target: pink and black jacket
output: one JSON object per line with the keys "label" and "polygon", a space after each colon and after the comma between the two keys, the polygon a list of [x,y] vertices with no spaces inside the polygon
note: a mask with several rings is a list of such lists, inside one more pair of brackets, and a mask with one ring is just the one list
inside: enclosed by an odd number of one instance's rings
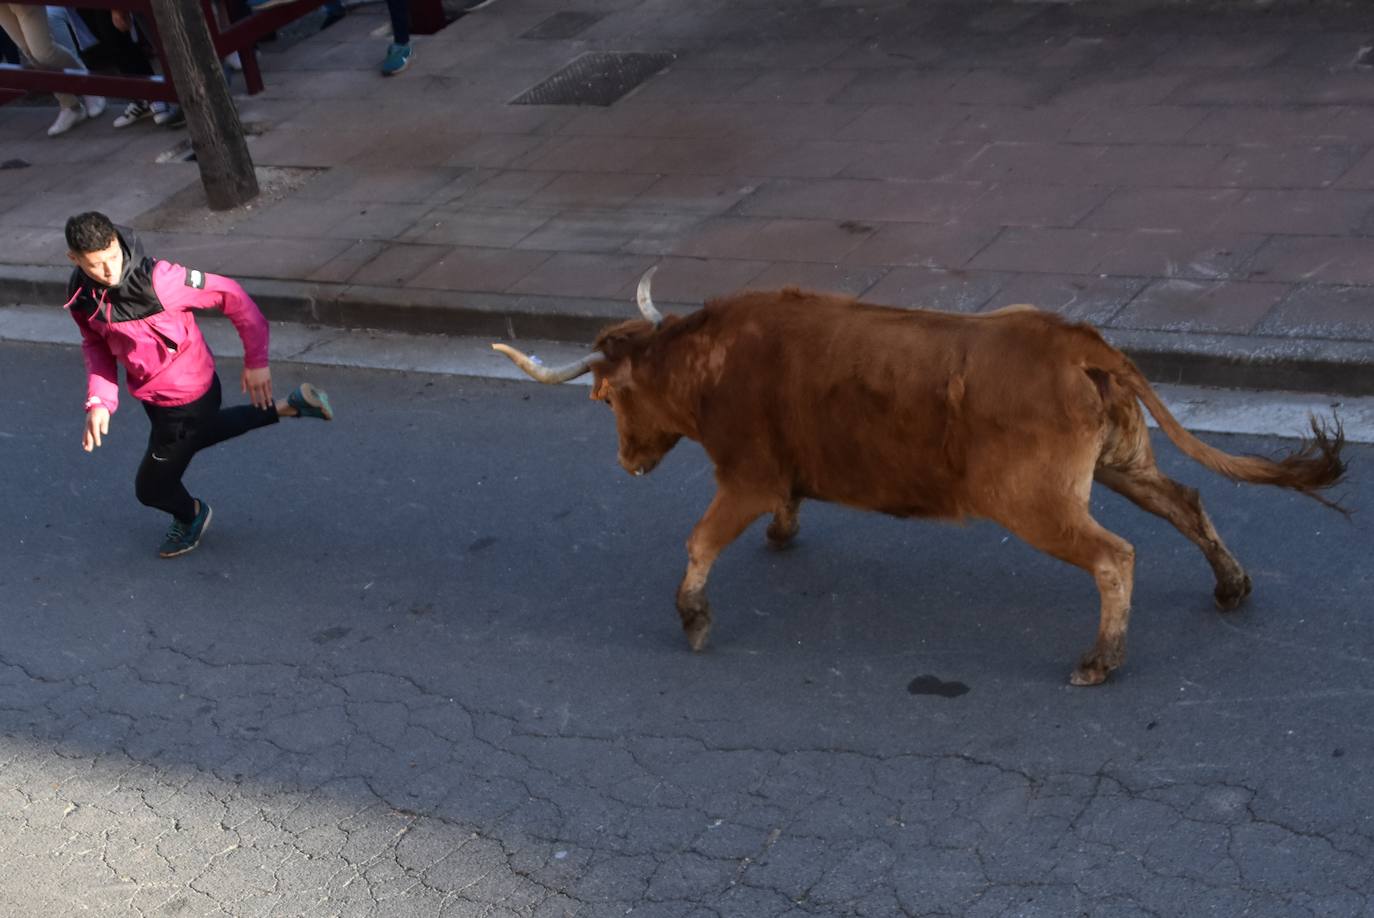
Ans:
{"label": "pink and black jacket", "polygon": [[209,390],[214,372],[214,359],[195,321],[191,309],[219,308],[233,323],[243,343],[247,368],[260,368],[268,365],[269,327],[260,310],[235,280],[148,257],[136,235],[120,226],[116,230],[124,255],[124,267],[119,282],[106,288],[76,268],[69,281],[67,306],[83,337],[82,350],[88,374],[87,410],[100,404],[113,413],[118,405],[117,363],[125,366],[127,387],[136,399],[157,406],[176,406],[192,402]]}

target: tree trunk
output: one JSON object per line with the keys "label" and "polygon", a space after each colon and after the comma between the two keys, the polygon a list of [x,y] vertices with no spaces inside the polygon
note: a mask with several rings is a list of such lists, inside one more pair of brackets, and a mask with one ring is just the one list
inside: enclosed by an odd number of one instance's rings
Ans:
{"label": "tree trunk", "polygon": [[231,99],[221,66],[213,45],[200,0],[150,0],[166,60],[164,63],[185,114],[193,148],[210,207],[215,210],[224,210],[239,206],[253,199],[260,192],[237,111]]}

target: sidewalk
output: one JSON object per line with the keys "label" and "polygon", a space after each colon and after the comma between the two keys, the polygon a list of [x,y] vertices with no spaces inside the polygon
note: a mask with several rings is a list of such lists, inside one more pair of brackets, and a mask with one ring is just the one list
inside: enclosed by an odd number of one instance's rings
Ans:
{"label": "sidewalk", "polygon": [[[0,107],[0,214],[0,304],[58,302],[65,277],[61,225],[70,213],[99,208],[140,230],[153,253],[241,279],[274,318],[415,331],[587,340],[602,323],[631,315],[638,276],[656,263],[655,300],[686,311],[711,294],[790,284],[844,291],[892,305],[975,311],[1023,301],[1095,323],[1161,380],[1374,394],[1374,71],[1355,66],[1374,24],[1354,3],[1150,3],[1143,0],[1085,0],[1081,3],[785,0],[589,0],[569,10],[564,0],[498,0],[433,36],[416,38],[413,66],[394,80],[377,76],[385,14],[380,4],[354,9],[345,21],[283,52],[262,54],[268,92],[239,101],[267,192],[252,207],[221,215],[205,211],[194,163],[154,161],[188,136],[143,124],[117,132],[105,120],[47,139],[50,108]],[[673,52],[675,60],[611,106],[521,105],[510,101],[589,51]]]}

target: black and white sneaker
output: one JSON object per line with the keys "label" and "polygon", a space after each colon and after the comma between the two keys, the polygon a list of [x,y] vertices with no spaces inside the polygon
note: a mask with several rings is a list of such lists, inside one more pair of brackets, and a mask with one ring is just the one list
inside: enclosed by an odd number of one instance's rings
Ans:
{"label": "black and white sneaker", "polygon": [[129,103],[125,108],[122,114],[116,117],[113,122],[114,128],[122,128],[127,127],[145,118],[151,117],[154,113],[149,102],[142,100],[136,100]]}

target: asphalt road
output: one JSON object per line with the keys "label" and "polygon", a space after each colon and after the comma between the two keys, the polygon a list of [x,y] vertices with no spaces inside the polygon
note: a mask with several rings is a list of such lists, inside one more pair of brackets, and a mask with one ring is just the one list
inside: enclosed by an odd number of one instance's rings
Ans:
{"label": "asphalt road", "polygon": [[[795,549],[770,553],[758,524],[721,558],[710,585],[717,621],[708,652],[687,651],[672,604],[687,534],[713,491],[709,463],[685,443],[650,477],[632,480],[616,466],[613,418],[581,388],[320,367],[307,370],[335,399],[337,422],[286,421],[200,456],[188,480],[216,511],[200,550],[174,562],[154,556],[166,519],[136,504],[131,485],[147,422],[128,400],[97,454],[79,450],[83,377],[75,349],[0,343],[0,915],[633,916],[1347,916],[1374,914],[1374,635],[1370,627],[1370,448],[1352,447],[1351,522],[1295,494],[1226,483],[1159,445],[1169,473],[1199,487],[1219,529],[1255,579],[1255,594],[1238,614],[1214,611],[1208,565],[1177,532],[1108,494],[1098,517],[1138,547],[1135,606],[1127,667],[1100,689],[1071,689],[1065,679],[1097,624],[1091,578],[1030,550],[991,525],[924,525],[807,504]],[[1228,450],[1270,452],[1283,441],[1211,436]],[[281,392],[305,371],[277,365]]]}

